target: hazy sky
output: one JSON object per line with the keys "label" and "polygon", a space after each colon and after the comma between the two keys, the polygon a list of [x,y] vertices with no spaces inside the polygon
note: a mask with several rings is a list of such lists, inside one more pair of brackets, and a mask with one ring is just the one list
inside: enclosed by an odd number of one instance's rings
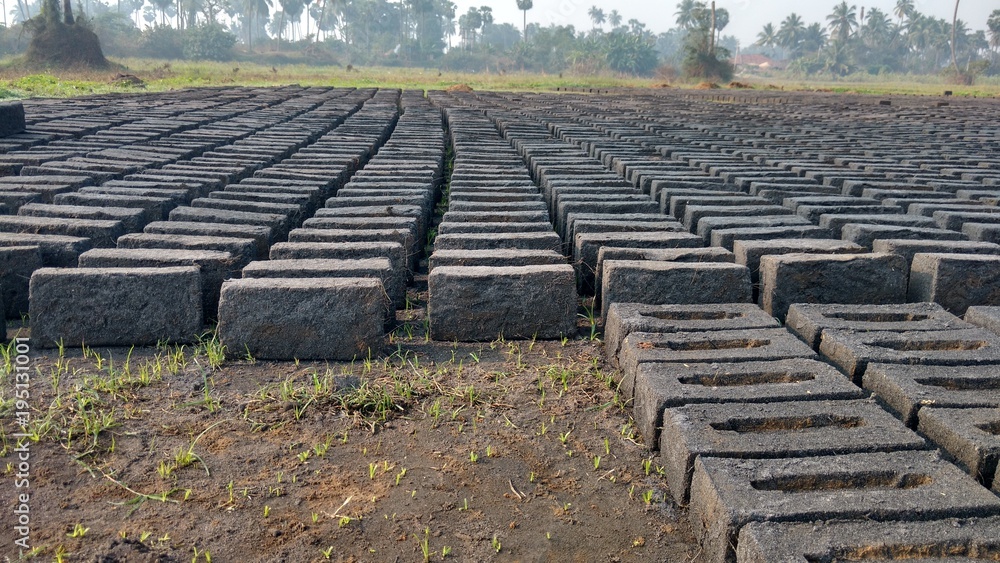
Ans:
{"label": "hazy sky", "polygon": [[[648,28],[658,33],[674,27],[676,6],[679,0],[534,0],[534,8],[528,12],[528,21],[542,24],[573,25],[579,30],[588,30],[593,26],[587,14],[590,7],[595,5],[607,13],[616,8],[626,22],[632,17],[646,23]],[[825,17],[840,0],[716,0],[716,7],[729,9],[731,21],[723,33],[736,36],[743,45],[751,44],[765,24],[772,23],[777,27],[788,14],[795,12],[801,16],[807,25],[814,22],[827,23]],[[464,14],[469,7],[487,5],[492,7],[496,23],[511,22],[521,27],[522,15],[516,7],[516,0],[453,0],[457,6],[459,15]],[[961,0],[958,16],[973,30],[986,29],[986,20],[992,11],[1000,8],[1000,0]],[[922,13],[951,21],[954,8],[953,0],[915,0],[915,7]],[[868,9],[876,7],[892,15],[896,0],[847,0],[852,4]]]}

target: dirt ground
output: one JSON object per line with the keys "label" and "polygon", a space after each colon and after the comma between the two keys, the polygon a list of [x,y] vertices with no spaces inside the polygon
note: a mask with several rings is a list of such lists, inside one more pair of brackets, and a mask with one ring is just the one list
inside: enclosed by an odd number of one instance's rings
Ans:
{"label": "dirt ground", "polygon": [[[0,487],[4,526],[0,529],[0,553],[17,561],[16,494],[30,492],[30,547],[22,556],[61,561],[561,561],[698,561],[701,556],[683,512],[669,500],[662,470],[639,440],[627,405],[615,394],[612,373],[584,317],[578,338],[552,342],[430,343],[419,295],[413,295],[413,307],[399,314],[403,324],[393,331],[382,354],[350,364],[264,362],[224,349],[208,336],[198,344],[141,349],[33,351],[29,421],[30,486],[17,489],[17,424],[13,374],[7,373],[2,396],[4,472]],[[16,361],[9,345],[3,359],[9,373]]]}

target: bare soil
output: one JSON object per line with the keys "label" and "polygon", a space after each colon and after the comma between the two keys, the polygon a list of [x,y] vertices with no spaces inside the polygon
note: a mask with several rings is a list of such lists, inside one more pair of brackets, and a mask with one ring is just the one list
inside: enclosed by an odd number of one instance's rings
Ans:
{"label": "bare soil", "polygon": [[699,561],[701,555],[683,511],[672,504],[656,460],[640,442],[629,412],[616,393],[599,343],[583,325],[580,338],[554,342],[428,343],[421,308],[399,313],[404,323],[389,337],[383,354],[349,364],[260,362],[232,350],[218,367],[219,345],[209,340],[182,348],[33,351],[31,390],[30,488],[15,488],[17,434],[12,374],[4,377],[2,404],[6,469],[0,483],[4,525],[0,529],[0,553],[17,560],[12,512],[18,493],[30,492],[30,553],[46,560],[79,561],[561,561]]}

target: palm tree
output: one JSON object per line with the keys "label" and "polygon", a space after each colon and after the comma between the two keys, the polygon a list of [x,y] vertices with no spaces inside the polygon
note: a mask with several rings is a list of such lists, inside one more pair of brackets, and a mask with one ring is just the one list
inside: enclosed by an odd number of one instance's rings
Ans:
{"label": "palm tree", "polygon": [[618,10],[612,10],[608,16],[608,23],[613,27],[611,28],[616,28],[620,26],[623,20],[621,15]]}
{"label": "palm tree", "polygon": [[801,48],[803,52],[810,53],[818,53],[827,44],[827,33],[820,23],[813,23],[805,29],[802,35]]}
{"label": "palm tree", "polygon": [[792,54],[793,58],[797,58],[799,54],[799,48],[805,31],[805,27],[800,16],[792,12],[783,22],[777,34],[778,45],[786,49]]}
{"label": "palm tree", "polygon": [[637,35],[643,35],[645,32],[646,24],[637,19],[633,18],[628,20],[628,27],[632,34]]}
{"label": "palm tree", "polygon": [[728,24],[730,20],[730,15],[727,9],[723,8],[720,8],[715,11],[715,29],[716,37],[713,38],[713,50],[721,36],[721,32]]}
{"label": "palm tree", "polygon": [[588,11],[588,15],[594,24],[594,31],[596,31],[598,27],[602,26],[606,21],[606,16],[603,10],[596,6],[592,6]]}
{"label": "palm tree", "polygon": [[757,40],[754,45],[767,48],[771,48],[777,45],[778,41],[777,32],[772,23],[768,23],[764,27],[761,32],[758,33]]}
{"label": "palm tree", "polygon": [[855,5],[848,6],[847,1],[843,1],[834,8],[833,12],[825,18],[830,22],[829,26],[832,34],[840,41],[846,41],[850,36],[858,25]]}
{"label": "palm tree", "polygon": [[850,59],[850,47],[846,42],[834,41],[826,51],[825,53],[824,70],[832,75],[843,76],[849,74],[851,70]]}
{"label": "palm tree", "polygon": [[889,44],[893,38],[892,36],[893,30],[889,16],[877,8],[872,8],[866,19],[866,23],[861,29],[862,38],[869,47],[876,48],[880,46]]}
{"label": "palm tree", "polygon": [[524,41],[527,41],[526,20],[527,12],[533,8],[533,0],[516,0],[517,8],[523,12],[523,34],[522,36]]}
{"label": "palm tree", "polygon": [[914,0],[897,0],[893,13],[896,15],[899,21],[899,25],[901,28],[903,19],[910,20],[915,12]]}
{"label": "palm tree", "polygon": [[990,46],[995,50],[1000,49],[1000,9],[999,9],[992,12],[987,21],[990,37]]}
{"label": "palm tree", "polygon": [[689,29],[695,27],[698,23],[700,12],[706,9],[706,3],[694,0],[683,0],[677,6],[677,10],[675,13],[677,25],[684,29]]}
{"label": "palm tree", "polygon": [[243,0],[242,5],[247,33],[247,44],[248,50],[252,52],[252,43],[255,15],[259,22],[262,15],[265,19],[269,16],[270,11],[273,6],[271,0]]}

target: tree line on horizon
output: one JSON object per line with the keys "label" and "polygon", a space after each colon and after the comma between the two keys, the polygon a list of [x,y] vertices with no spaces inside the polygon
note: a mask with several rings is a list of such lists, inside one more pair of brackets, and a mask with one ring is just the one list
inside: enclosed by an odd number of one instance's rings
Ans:
{"label": "tree line on horizon", "polygon": [[[681,0],[676,6],[674,28],[656,35],[640,19],[625,20],[618,10],[589,9],[590,29],[530,22],[533,0],[509,0],[523,13],[520,25],[496,22],[490,5],[476,6],[459,15],[452,0],[76,0],[77,23],[95,31],[108,55],[172,59],[253,60],[331,64],[414,66],[466,71],[613,72],[640,75],[660,73],[669,78],[679,74],[728,80],[734,70],[728,59],[741,48],[734,37],[723,34],[731,19],[728,11],[697,0]],[[834,8],[825,25],[817,23],[807,26],[797,14],[791,14],[776,27],[769,23],[746,52],[761,52],[791,61],[791,68],[799,72],[844,75],[855,71],[938,72],[946,65],[952,25],[919,13],[911,0],[897,0],[896,20],[875,8],[862,15],[845,1]],[[1000,28],[999,9],[987,21],[990,33],[973,32],[959,19],[955,28],[957,57],[970,69],[984,70],[989,60],[996,61]],[[0,31],[0,53],[17,53],[25,48],[20,26],[41,19],[46,0],[7,0],[8,11]]]}
{"label": "tree line on horizon", "polygon": [[919,74],[939,73],[951,67],[952,71],[971,76],[987,72],[994,74],[1000,71],[1000,9],[993,11],[986,22],[986,30],[972,31],[967,23],[957,17],[957,5],[953,22],[923,14],[917,10],[914,0],[898,0],[890,14],[876,8],[860,8],[843,1],[836,5],[823,23],[815,22],[807,25],[797,13],[791,13],[778,24],[767,23],[758,35],[751,52],[755,51],[789,60],[791,70],[806,74],[825,74],[841,76],[860,71],[872,74],[892,72]]}

